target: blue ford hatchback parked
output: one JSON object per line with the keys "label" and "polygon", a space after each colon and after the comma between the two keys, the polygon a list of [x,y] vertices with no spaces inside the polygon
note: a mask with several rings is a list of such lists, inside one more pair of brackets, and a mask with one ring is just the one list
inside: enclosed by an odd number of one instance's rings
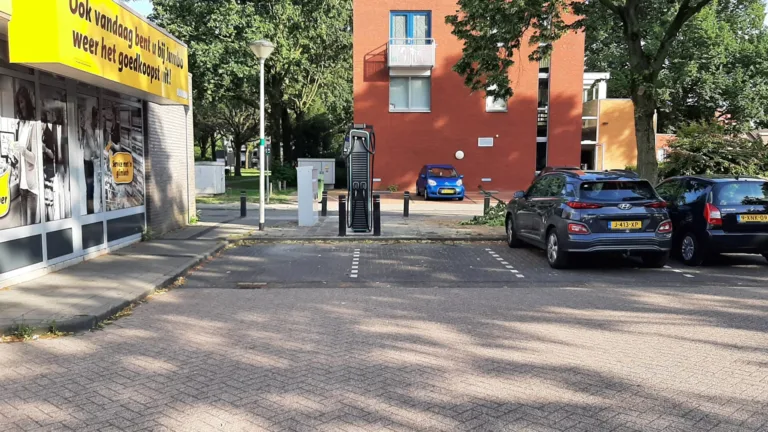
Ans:
{"label": "blue ford hatchback parked", "polygon": [[465,195],[465,189],[463,183],[463,175],[459,175],[454,167],[450,165],[425,165],[421,170],[416,183],[417,187],[417,194],[424,197],[425,200],[436,198],[443,198],[463,200]]}

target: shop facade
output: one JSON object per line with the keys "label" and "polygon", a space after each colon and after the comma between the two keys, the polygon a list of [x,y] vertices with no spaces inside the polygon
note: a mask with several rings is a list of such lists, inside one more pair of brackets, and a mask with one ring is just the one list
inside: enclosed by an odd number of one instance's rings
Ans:
{"label": "shop facade", "polygon": [[184,44],[114,0],[15,0],[0,2],[0,286],[72,264],[140,240],[147,229],[159,234],[184,225],[194,213],[194,178],[191,79],[187,70],[187,49]]}

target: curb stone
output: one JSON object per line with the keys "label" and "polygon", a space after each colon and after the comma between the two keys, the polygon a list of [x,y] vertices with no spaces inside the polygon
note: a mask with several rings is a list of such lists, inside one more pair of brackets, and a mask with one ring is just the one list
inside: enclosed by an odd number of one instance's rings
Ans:
{"label": "curb stone", "polygon": [[[230,244],[227,242],[219,242],[215,248],[203,254],[191,258],[167,276],[163,276],[147,283],[151,286],[131,299],[124,300],[95,315],[80,315],[60,321],[56,319],[56,326],[59,331],[69,333],[83,332],[95,328],[97,324],[106,320],[129,306],[146,298],[154,292],[175,282],[178,278],[187,274],[189,270],[226,248]],[[34,320],[24,320],[25,324],[35,327],[34,335],[46,334],[52,321]],[[15,323],[9,326],[3,325],[0,329],[0,335],[11,335]]]}

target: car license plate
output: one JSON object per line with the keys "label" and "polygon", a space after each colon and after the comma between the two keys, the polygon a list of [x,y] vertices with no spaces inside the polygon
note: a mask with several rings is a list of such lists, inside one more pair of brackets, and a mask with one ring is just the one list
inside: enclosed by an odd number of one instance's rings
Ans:
{"label": "car license plate", "polygon": [[738,214],[737,219],[739,223],[746,223],[757,222],[768,223],[768,214],[744,214],[739,216]]}
{"label": "car license plate", "polygon": [[608,224],[609,229],[615,230],[626,229],[642,229],[642,221],[609,221]]}
{"label": "car license plate", "polygon": [[455,190],[453,189],[442,189],[438,192],[441,194],[447,195],[451,195],[455,194]]}

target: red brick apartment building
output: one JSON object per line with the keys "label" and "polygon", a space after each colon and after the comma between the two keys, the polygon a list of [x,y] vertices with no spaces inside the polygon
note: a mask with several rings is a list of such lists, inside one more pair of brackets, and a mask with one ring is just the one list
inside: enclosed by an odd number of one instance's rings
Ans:
{"label": "red brick apartment building", "polygon": [[[584,53],[584,35],[570,33],[555,43],[551,59],[540,63],[527,61],[532,48],[526,43],[509,75],[515,94],[506,104],[486,99],[483,93],[472,94],[452,68],[461,55],[462,43],[451,34],[451,27],[445,23],[445,16],[455,13],[457,6],[455,0],[354,0],[354,122],[374,124],[377,140],[374,174],[377,190],[393,185],[413,191],[420,168],[425,164],[452,163],[464,176],[468,191],[477,190],[477,184],[492,190],[513,190],[527,187],[536,169],[549,165],[579,165],[581,157]],[[459,151],[463,152],[463,159],[456,158]]]}

